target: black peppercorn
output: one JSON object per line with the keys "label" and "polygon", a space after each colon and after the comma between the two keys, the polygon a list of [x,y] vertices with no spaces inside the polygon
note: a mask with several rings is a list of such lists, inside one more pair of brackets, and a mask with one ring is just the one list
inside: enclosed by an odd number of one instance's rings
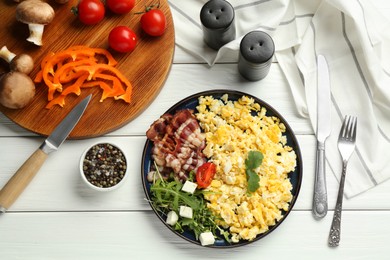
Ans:
{"label": "black peppercorn", "polygon": [[95,186],[99,188],[109,188],[116,185],[124,178],[127,167],[126,159],[122,151],[117,147],[111,144],[105,143],[101,143],[93,146],[87,151],[83,159],[82,166],[82,170],[85,177],[88,182]]}

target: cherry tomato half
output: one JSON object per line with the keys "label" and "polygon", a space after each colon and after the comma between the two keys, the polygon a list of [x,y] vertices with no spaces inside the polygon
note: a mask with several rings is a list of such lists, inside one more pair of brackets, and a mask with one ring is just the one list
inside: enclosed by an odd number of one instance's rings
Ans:
{"label": "cherry tomato half", "polygon": [[113,12],[117,14],[123,14],[128,13],[132,10],[135,5],[135,0],[106,0],[106,4],[109,9]]}
{"label": "cherry tomato half", "polygon": [[85,24],[90,25],[96,24],[103,20],[103,19],[105,15],[105,8],[103,4],[100,0],[81,0],[76,8],[72,10],[76,9],[75,13],[77,14],[80,21]]}
{"label": "cherry tomato half", "polygon": [[211,183],[211,182],[213,179],[216,172],[216,166],[214,163],[208,162],[203,164],[198,168],[196,175],[196,180],[199,187],[203,188],[207,188]]}
{"label": "cherry tomato half", "polygon": [[152,9],[143,14],[140,21],[141,25],[141,28],[148,34],[152,36],[160,36],[165,32],[166,26],[166,18],[164,14],[161,10],[157,9]]}
{"label": "cherry tomato half", "polygon": [[111,30],[111,31],[108,38],[109,46],[113,49],[119,52],[130,52],[134,50],[136,46],[137,42],[137,37],[135,33],[129,27],[125,26],[118,26]]}

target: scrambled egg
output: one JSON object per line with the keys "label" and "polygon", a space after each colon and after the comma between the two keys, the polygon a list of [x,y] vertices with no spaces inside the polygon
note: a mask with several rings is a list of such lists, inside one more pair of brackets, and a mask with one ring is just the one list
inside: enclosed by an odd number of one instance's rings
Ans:
{"label": "scrambled egg", "polygon": [[[282,210],[287,210],[292,199],[292,185],[288,177],[289,172],[294,171],[296,164],[296,155],[293,149],[286,145],[286,138],[283,134],[285,127],[278,118],[266,116],[266,109],[262,107],[251,98],[244,96],[237,101],[228,101],[228,95],[224,95],[220,100],[210,96],[200,97],[196,115],[206,136],[206,146],[203,152],[211,162],[215,163],[217,167],[217,172],[211,184],[206,190],[205,197],[208,201],[207,205],[215,215],[222,217],[219,224],[228,229],[232,235],[232,241],[237,243],[240,239],[252,240],[259,234],[266,232],[269,228],[282,218]],[[247,180],[245,170],[245,160],[250,150],[260,151],[264,156],[261,166],[254,170],[260,177],[260,187],[253,193],[247,192]]]}

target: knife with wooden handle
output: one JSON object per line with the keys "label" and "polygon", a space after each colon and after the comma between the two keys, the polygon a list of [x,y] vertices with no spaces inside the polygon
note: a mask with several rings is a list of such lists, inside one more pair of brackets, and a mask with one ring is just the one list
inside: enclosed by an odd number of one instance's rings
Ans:
{"label": "knife with wooden handle", "polygon": [[90,100],[92,95],[89,95],[71,110],[65,118],[60,123],[41,145],[24,163],[16,172],[0,191],[0,212],[5,212],[12,205],[38,172],[50,153],[58,150],[59,147],[65,140],[76,125],[83,114]]}
{"label": "knife with wooden handle", "polygon": [[325,142],[331,131],[331,95],[329,73],[327,61],[323,55],[318,55],[317,58],[317,128],[316,132],[317,142],[316,163],[314,188],[313,205],[313,213],[316,218],[323,218],[327,213],[328,208],[326,182],[326,172]]}

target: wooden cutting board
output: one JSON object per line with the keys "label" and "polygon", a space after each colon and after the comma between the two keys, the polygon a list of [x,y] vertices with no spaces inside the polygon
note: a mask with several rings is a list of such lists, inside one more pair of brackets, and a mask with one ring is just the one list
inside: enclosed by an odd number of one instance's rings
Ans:
{"label": "wooden cutting board", "polygon": [[[106,10],[106,18],[98,24],[90,26],[82,24],[70,11],[71,7],[77,5],[78,0],[71,0],[66,4],[57,4],[52,0],[48,2],[54,8],[56,15],[52,23],[46,26],[43,37],[43,46],[39,47],[25,40],[29,35],[28,26],[15,20],[15,9],[18,4],[10,0],[2,0],[0,4],[0,48],[5,45],[15,54],[26,53],[32,56],[36,64],[34,70],[30,75],[33,79],[38,71],[41,60],[49,51],[56,52],[74,45],[83,45],[108,49],[118,62],[117,68],[129,79],[133,86],[132,100],[131,105],[120,100],[116,101],[111,98],[100,102],[101,90],[97,88],[83,89],[80,96],[70,95],[66,98],[66,104],[63,108],[56,106],[50,110],[45,108],[47,101],[47,87],[42,84],[36,84],[36,94],[33,101],[23,109],[15,110],[5,108],[0,105],[0,111],[17,124],[35,133],[46,136],[51,132],[75,105],[92,92],[93,97],[86,111],[70,135],[70,139],[81,139],[99,136],[115,130],[128,123],[136,117],[152,102],[163,86],[169,72],[172,62],[174,50],[174,30],[172,18],[167,0],[156,0],[167,19],[167,27],[165,33],[159,37],[152,37],[145,34],[140,27],[140,21],[141,15],[133,13],[144,11],[146,6],[154,2],[149,0],[137,0],[134,9],[127,15],[118,15]],[[138,42],[135,50],[131,53],[122,54],[110,49],[108,45],[108,35],[111,29],[120,25],[126,25],[134,30],[138,37]],[[8,71],[8,63],[1,61],[0,66],[0,72]]]}

